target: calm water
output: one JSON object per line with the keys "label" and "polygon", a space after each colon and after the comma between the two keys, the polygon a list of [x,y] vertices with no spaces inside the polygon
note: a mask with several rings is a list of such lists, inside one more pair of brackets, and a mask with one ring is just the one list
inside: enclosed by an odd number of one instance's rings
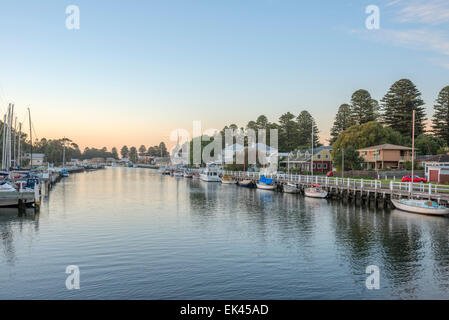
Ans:
{"label": "calm water", "polygon": [[[1,209],[0,217],[0,298],[63,299],[81,298],[108,299],[249,299],[308,299],[449,298],[449,219],[416,215],[393,211],[373,210],[322,200],[306,199],[298,195],[284,194],[158,175],[154,170],[119,168],[109,168],[101,171],[75,174],[56,185],[37,215],[31,211],[20,217],[15,209]],[[378,265],[381,273],[380,290],[367,290],[365,286],[365,268],[369,265]],[[67,265],[78,265],[81,273],[81,290],[67,290],[65,286]]]}

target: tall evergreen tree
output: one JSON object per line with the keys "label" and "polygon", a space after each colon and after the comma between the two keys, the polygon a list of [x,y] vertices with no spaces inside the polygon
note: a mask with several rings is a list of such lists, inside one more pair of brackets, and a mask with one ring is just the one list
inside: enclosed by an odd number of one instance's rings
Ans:
{"label": "tall evergreen tree", "polygon": [[371,121],[375,121],[378,116],[378,102],[372,98],[368,91],[363,89],[359,89],[352,94],[351,101],[351,106],[352,120],[356,124],[360,125]]}
{"label": "tall evergreen tree", "polygon": [[118,155],[117,148],[115,147],[113,147],[111,151],[112,156],[114,159],[118,159]]}
{"label": "tall evergreen tree", "polygon": [[136,163],[138,159],[138,153],[136,147],[132,146],[129,150],[129,160],[133,162],[134,163]]}
{"label": "tall evergreen tree", "polygon": [[127,146],[125,144],[121,149],[120,153],[121,153],[122,158],[127,158],[129,153],[129,150]]}
{"label": "tall evergreen tree", "polygon": [[319,131],[315,121],[312,116],[309,112],[304,110],[300,113],[296,119],[298,126],[299,139],[297,142],[297,147],[310,147],[312,143],[312,127],[313,129],[313,137],[314,147],[319,146],[319,140],[318,135]]}
{"label": "tall evergreen tree", "polygon": [[279,118],[279,128],[280,130],[278,134],[279,136],[279,150],[282,152],[289,152],[295,149],[298,145],[299,135],[297,122],[294,121],[295,117],[292,113],[288,112],[284,114]]}
{"label": "tall evergreen tree", "polygon": [[434,133],[436,137],[443,139],[449,146],[449,86],[445,86],[440,92],[436,101],[434,108],[435,112],[432,121],[432,128]]}
{"label": "tall evergreen tree", "polygon": [[332,138],[328,141],[331,145],[335,142],[341,132],[342,132],[351,126],[355,124],[352,118],[351,107],[350,105],[346,104],[342,104],[339,108],[334,121],[333,126],[330,133],[331,137]]}
{"label": "tall evergreen tree", "polygon": [[421,94],[412,81],[405,79],[401,79],[393,84],[382,100],[383,120],[386,125],[399,132],[403,137],[410,137],[412,133],[412,116],[413,110],[416,110],[415,131],[415,137],[416,137],[425,132],[425,122],[426,118],[423,100],[421,98]]}

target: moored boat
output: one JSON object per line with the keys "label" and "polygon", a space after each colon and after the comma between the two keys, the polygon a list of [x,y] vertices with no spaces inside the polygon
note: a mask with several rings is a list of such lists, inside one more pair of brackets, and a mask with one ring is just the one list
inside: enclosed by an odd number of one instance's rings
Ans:
{"label": "moored boat", "polygon": [[290,183],[283,185],[283,192],[286,193],[299,193],[300,189],[294,184]]}
{"label": "moored boat", "polygon": [[209,182],[221,182],[221,180],[219,176],[218,175],[218,168],[217,170],[216,166],[209,166],[200,174],[200,178],[202,181]]}
{"label": "moored boat", "polygon": [[308,197],[317,198],[326,198],[328,193],[318,185],[314,184],[313,183],[312,187],[306,188],[304,190],[304,195]]}
{"label": "moored boat", "polygon": [[237,182],[232,176],[228,175],[223,175],[221,179],[221,182],[224,184],[236,184]]}
{"label": "moored boat", "polygon": [[240,186],[250,188],[254,188],[256,186],[254,182],[251,180],[241,180],[243,181],[239,181],[238,184]]}
{"label": "moored boat", "polygon": [[434,201],[424,200],[403,199],[399,200],[395,199],[391,199],[392,204],[393,202],[394,207],[400,210],[408,212],[421,214],[432,215],[445,215],[449,214],[449,208],[440,205]]}
{"label": "moored boat", "polygon": [[262,175],[262,176],[259,181],[259,182],[256,183],[257,188],[265,190],[275,190],[276,186],[273,179],[269,179]]}

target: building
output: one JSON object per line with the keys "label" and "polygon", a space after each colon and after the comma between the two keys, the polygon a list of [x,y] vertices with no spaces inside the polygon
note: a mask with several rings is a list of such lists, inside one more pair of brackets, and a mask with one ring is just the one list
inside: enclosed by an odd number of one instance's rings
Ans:
{"label": "building", "polygon": [[[300,172],[311,172],[312,153],[312,149],[302,149],[291,152],[287,158],[281,161],[281,165],[290,169],[299,169]],[[318,172],[326,172],[332,170],[332,158],[331,153],[333,148],[329,146],[322,146],[313,149],[313,171]]]}
{"label": "building", "polygon": [[449,183],[449,155],[445,154],[440,155],[436,155],[432,157],[427,159],[423,163],[425,170],[425,174],[428,181],[432,183]]}
{"label": "building", "polygon": [[[253,143],[248,146],[243,146],[237,143],[235,144],[226,146],[222,151],[222,163],[229,164],[233,163],[238,160],[234,158],[236,154],[244,152],[246,150],[253,151],[257,157],[263,157],[258,153],[262,153],[265,155],[264,164],[270,164],[274,159],[277,159],[278,154],[278,150],[263,143]],[[255,160],[259,163],[259,158]]]}
{"label": "building", "polygon": [[412,161],[412,149],[408,147],[401,146],[389,144],[383,144],[375,146],[363,148],[358,150],[359,154],[363,158],[362,167],[369,170],[390,169],[404,169],[404,162]]}
{"label": "building", "polygon": [[[33,153],[32,156],[32,166],[42,166],[44,163],[45,155],[41,153]],[[22,158],[30,160],[31,158],[30,153],[25,153]]]}

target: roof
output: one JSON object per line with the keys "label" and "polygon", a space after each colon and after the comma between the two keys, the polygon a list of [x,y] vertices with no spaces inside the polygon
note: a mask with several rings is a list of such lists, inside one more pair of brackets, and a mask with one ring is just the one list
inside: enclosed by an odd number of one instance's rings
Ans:
{"label": "roof", "polygon": [[[311,161],[312,150],[311,148],[309,149],[302,149],[295,151],[291,152],[288,158],[282,162],[307,162]],[[315,156],[319,154],[321,152],[326,150],[330,152],[332,151],[332,147],[330,146],[322,146],[320,147],[314,148],[313,152]],[[329,158],[329,162],[333,159]]]}
{"label": "roof", "polygon": [[413,149],[411,148],[397,145],[389,144],[383,144],[381,145],[374,146],[363,148],[358,149],[361,150],[405,150],[410,151]]}
{"label": "roof", "polygon": [[449,162],[449,155],[447,154],[439,154],[441,155],[436,155],[426,159],[425,160],[424,162]]}

